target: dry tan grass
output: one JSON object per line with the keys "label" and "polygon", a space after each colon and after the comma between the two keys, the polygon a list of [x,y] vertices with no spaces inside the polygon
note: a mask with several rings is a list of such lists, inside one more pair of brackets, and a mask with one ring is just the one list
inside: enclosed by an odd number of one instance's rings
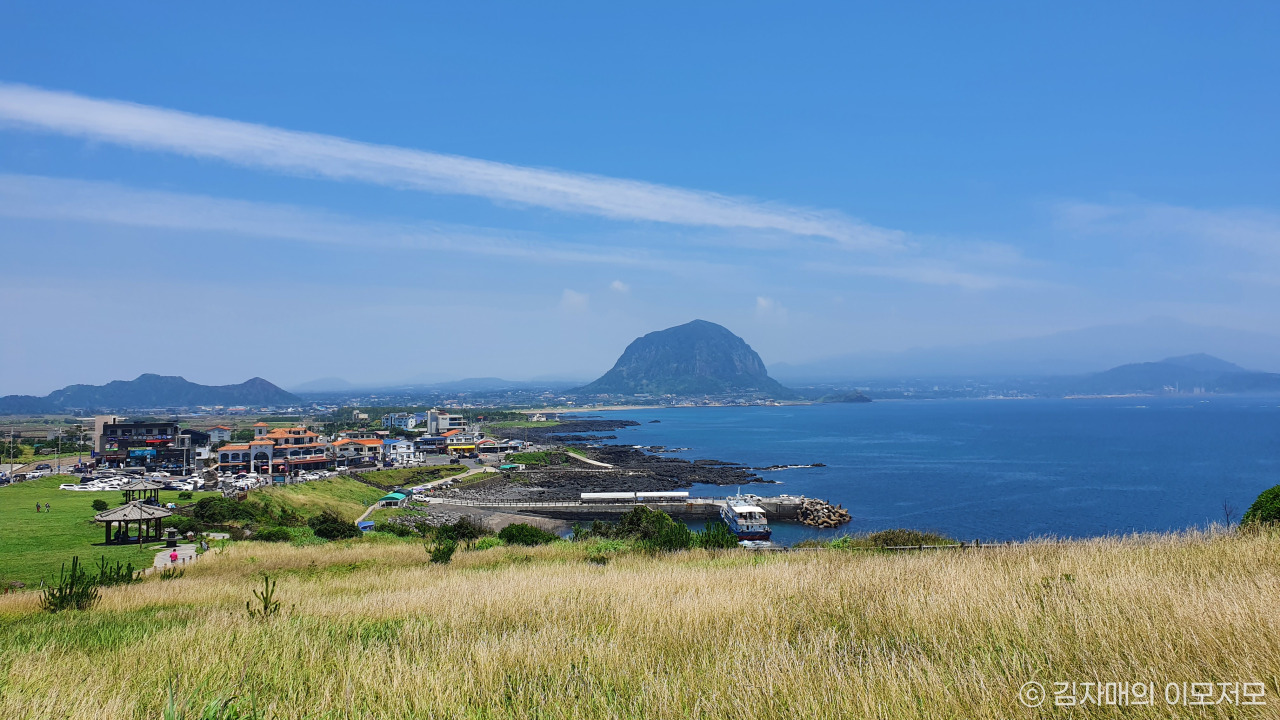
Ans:
{"label": "dry tan grass", "polygon": [[[620,556],[603,567],[586,562],[584,549],[568,545],[458,553],[452,566],[430,566],[419,545],[359,543],[298,548],[245,542],[197,563],[183,579],[106,590],[99,608],[82,614],[42,615],[32,594],[0,597],[0,718],[157,717],[172,678],[179,698],[193,702],[229,694],[253,695],[269,718],[783,718],[1274,717],[1280,648],[1280,540],[1197,533],[981,550],[893,555],[830,551],[759,555],[742,552]],[[1166,681],[1267,682],[1268,707],[1169,708],[1164,702],[1145,708],[1026,708],[1018,700],[1019,687],[1030,681],[1155,681],[1161,693]],[[243,607],[265,571],[275,576],[288,611],[268,622],[250,620]]]}

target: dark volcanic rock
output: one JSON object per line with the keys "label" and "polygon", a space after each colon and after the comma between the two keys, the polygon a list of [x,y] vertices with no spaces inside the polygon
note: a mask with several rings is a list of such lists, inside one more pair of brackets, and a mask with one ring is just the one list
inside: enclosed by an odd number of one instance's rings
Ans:
{"label": "dark volcanic rock", "polygon": [[637,421],[614,418],[578,418],[570,417],[554,425],[512,429],[502,433],[507,437],[541,444],[569,442],[588,442],[599,439],[613,439],[617,436],[602,436],[595,434],[640,425]]}
{"label": "dark volcanic rock", "polygon": [[582,492],[661,491],[677,490],[697,484],[734,485],[767,482],[741,466],[712,460],[692,462],[675,458],[656,456],[635,448],[619,446],[605,446],[588,450],[592,458],[615,466],[616,471],[559,468],[515,473],[486,480],[463,487],[441,491],[442,495],[472,499],[499,500],[576,500]]}

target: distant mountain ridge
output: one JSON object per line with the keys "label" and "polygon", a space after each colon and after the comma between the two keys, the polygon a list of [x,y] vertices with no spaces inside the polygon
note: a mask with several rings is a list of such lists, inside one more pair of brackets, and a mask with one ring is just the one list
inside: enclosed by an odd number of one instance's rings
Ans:
{"label": "distant mountain ridge", "polygon": [[742,339],[720,325],[702,320],[695,320],[685,324],[647,334],[630,343],[612,368],[594,382],[569,392],[585,394],[715,395],[737,393],[762,394],[781,399],[794,397],[794,393],[771,378],[757,353]]}
{"label": "distant mountain ridge", "polygon": [[181,377],[144,374],[131,381],[113,381],[103,385],[71,385],[43,397],[16,395],[0,397],[0,414],[32,414],[62,412],[68,410],[95,411],[121,411],[135,409],[208,405],[284,406],[300,404],[300,398],[259,377],[234,385],[208,386],[190,382]]}
{"label": "distant mountain ridge", "polygon": [[1091,327],[1031,337],[963,345],[918,348],[896,352],[865,352],[794,364],[778,363],[770,366],[770,375],[793,386],[806,384],[892,378],[1004,377],[1045,377],[1089,374],[1105,368],[1146,361],[1152,358],[1172,358],[1207,352],[1219,357],[1230,357],[1249,368],[1280,372],[1280,336],[1190,323],[1166,317],[1153,317],[1139,322]]}
{"label": "distant mountain ridge", "polygon": [[1251,371],[1240,366],[1210,355],[1201,353],[1169,358],[1156,362],[1134,363],[1119,366],[1103,372],[1080,378],[1063,379],[1063,391],[1072,394],[1154,394],[1166,392],[1169,387],[1181,392],[1192,392],[1199,390],[1210,393],[1280,392],[1280,374]]}

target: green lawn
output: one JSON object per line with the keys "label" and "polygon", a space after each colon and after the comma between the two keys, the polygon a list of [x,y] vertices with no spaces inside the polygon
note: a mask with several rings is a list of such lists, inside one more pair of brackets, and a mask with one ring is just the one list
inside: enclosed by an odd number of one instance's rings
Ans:
{"label": "green lawn", "polygon": [[[146,549],[152,546],[103,546],[104,527],[93,521],[92,500],[102,499],[112,506],[120,505],[124,499],[121,492],[83,492],[58,490],[58,485],[79,480],[65,474],[0,487],[0,582],[21,581],[30,586],[37,585],[41,578],[56,579],[61,564],[69,561],[73,555],[79,555],[82,562],[92,565],[104,554],[110,561],[132,561],[135,567],[150,567],[156,552]],[[188,503],[214,493],[196,492],[192,501],[179,501],[177,491],[161,491],[160,502]],[[50,512],[35,513],[35,502],[50,503]]]}
{"label": "green lawn", "polygon": [[[507,456],[506,462],[528,465],[562,465],[568,463],[569,461],[564,452],[554,451],[539,451],[537,452],[528,452],[512,453]],[[585,456],[580,450],[577,454]]]}

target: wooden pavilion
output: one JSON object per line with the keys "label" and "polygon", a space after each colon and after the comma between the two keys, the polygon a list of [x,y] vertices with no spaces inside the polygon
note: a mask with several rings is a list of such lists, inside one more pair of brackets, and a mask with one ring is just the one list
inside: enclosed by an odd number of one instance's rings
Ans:
{"label": "wooden pavilion", "polygon": [[141,544],[146,541],[158,541],[162,539],[162,519],[173,514],[162,508],[135,500],[118,507],[94,515],[94,521],[105,523],[105,531],[106,543],[110,544],[113,540],[112,527],[116,526],[118,535],[123,539],[119,542],[128,542],[130,537],[129,525],[137,522],[137,542]]}
{"label": "wooden pavilion", "polygon": [[153,504],[159,504],[159,491],[164,488],[164,484],[144,479],[139,479],[124,484],[119,488],[125,493],[126,502],[132,502],[136,500],[151,500]]}

